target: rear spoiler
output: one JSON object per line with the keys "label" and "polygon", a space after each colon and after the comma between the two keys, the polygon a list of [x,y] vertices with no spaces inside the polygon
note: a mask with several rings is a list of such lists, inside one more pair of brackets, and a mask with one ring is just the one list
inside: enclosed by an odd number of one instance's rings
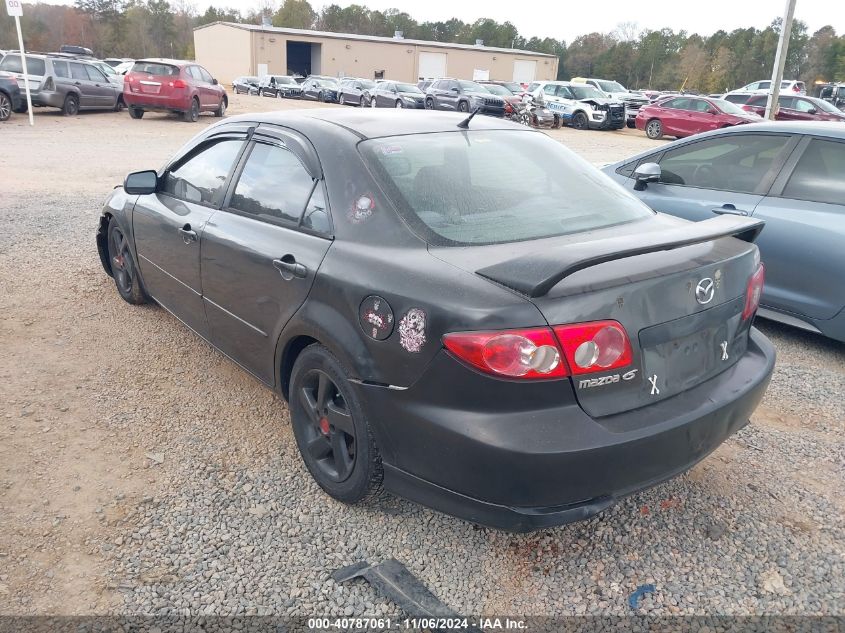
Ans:
{"label": "rear spoiler", "polygon": [[602,263],[655,252],[666,251],[731,236],[751,243],[755,240],[765,225],[762,220],[726,214],[710,219],[673,228],[566,245],[529,255],[525,255],[477,270],[477,274],[532,298],[544,296],[561,280],[579,271]]}

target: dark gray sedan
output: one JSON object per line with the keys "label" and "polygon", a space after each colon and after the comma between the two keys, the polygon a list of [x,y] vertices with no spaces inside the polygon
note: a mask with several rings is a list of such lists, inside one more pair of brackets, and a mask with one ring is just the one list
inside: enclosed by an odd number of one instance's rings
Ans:
{"label": "dark gray sedan", "polygon": [[454,114],[321,108],[308,111],[240,116],[206,128],[160,169],[130,174],[105,202],[96,239],[101,261],[123,299],[132,304],[153,300],[289,402],[291,426],[305,466],[326,493],[349,504],[364,501],[384,490],[472,521],[519,532],[584,519],[637,491],[684,472],[744,426],[765,392],[776,359],[772,345],[753,325],[763,278],[755,239],[763,224],[755,219],[727,215],[696,224],[656,213],[544,133],[499,119]]}
{"label": "dark gray sedan", "polygon": [[421,109],[425,109],[424,94],[416,85],[401,82],[389,81],[382,81],[377,83],[371,91],[371,97],[369,103],[370,107],[379,107],[398,108]]}
{"label": "dark gray sedan", "polygon": [[372,80],[351,77],[347,77],[340,80],[338,101],[341,105],[348,104],[357,105],[361,107],[369,106],[372,92],[376,85],[376,82]]}
{"label": "dark gray sedan", "polygon": [[655,210],[698,222],[726,214],[759,218],[767,223],[758,241],[767,272],[760,315],[845,342],[845,162],[845,125],[833,122],[780,122],[752,124],[701,134],[645,152],[605,168],[605,172]]}

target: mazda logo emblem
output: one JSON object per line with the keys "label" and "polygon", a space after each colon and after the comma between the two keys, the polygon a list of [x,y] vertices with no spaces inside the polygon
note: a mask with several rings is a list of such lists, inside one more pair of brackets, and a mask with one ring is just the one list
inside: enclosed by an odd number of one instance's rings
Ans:
{"label": "mazda logo emblem", "polygon": [[710,278],[703,278],[698,283],[695,289],[695,298],[698,303],[704,305],[709,303],[714,298],[715,288],[714,281]]}

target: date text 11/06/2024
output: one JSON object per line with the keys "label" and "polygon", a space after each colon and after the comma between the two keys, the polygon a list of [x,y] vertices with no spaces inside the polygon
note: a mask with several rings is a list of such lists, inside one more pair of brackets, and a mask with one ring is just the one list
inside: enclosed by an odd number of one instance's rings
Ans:
{"label": "date text 11/06/2024", "polygon": [[348,630],[447,630],[523,630],[527,628],[525,621],[519,619],[494,617],[473,619],[460,617],[444,618],[408,618],[395,620],[388,618],[309,618],[307,622],[308,628],[315,631]]}

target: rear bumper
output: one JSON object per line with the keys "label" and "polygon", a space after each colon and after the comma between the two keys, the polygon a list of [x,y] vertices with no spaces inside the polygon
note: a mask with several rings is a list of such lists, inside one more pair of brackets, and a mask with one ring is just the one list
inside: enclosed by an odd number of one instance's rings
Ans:
{"label": "rear bumper", "polygon": [[125,104],[129,107],[135,107],[147,110],[178,111],[186,111],[190,109],[191,94],[187,94],[183,96],[175,97],[168,95],[155,95],[143,93],[138,93],[128,90],[124,90],[123,94]]}
{"label": "rear bumper", "polygon": [[761,333],[753,329],[746,355],[728,370],[688,391],[641,409],[593,420],[575,402],[569,380],[532,385],[484,378],[442,353],[416,385],[401,391],[366,385],[359,385],[384,458],[386,488],[399,496],[470,521],[509,531],[530,531],[588,518],[628,495],[650,487],[688,470],[744,425],[764,395],[774,367],[775,349]]}

